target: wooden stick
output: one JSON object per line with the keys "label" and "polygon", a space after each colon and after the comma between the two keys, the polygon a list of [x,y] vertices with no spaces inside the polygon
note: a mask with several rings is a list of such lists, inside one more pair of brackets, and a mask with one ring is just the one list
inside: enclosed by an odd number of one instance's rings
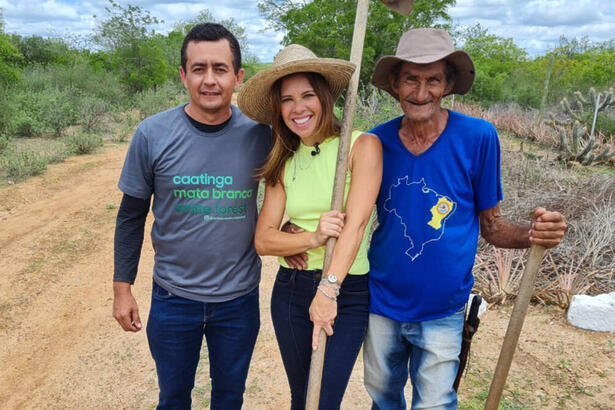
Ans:
{"label": "wooden stick", "polygon": [[[351,50],[350,61],[357,66],[350,80],[347,91],[341,130],[339,139],[339,146],[331,206],[331,209],[341,211],[343,206],[346,171],[348,167],[348,158],[358,90],[362,56],[369,4],[369,0],[358,0]],[[306,410],[318,410],[326,344],[326,333],[321,329],[319,337],[318,349],[312,352],[306,401]],[[336,238],[329,238],[326,244],[323,274],[327,271],[336,242]]]}
{"label": "wooden stick", "polygon": [[504,339],[487,400],[485,406],[485,410],[497,410],[512,361],[530,301],[533,292],[537,274],[545,252],[545,248],[539,245],[531,245],[528,261],[521,282],[519,290]]}

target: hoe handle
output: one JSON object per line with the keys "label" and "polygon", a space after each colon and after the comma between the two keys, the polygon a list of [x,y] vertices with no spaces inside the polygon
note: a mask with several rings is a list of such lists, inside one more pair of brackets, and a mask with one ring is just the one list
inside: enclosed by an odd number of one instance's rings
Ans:
{"label": "hoe handle", "polygon": [[[369,4],[369,0],[358,0],[351,50],[350,61],[356,65],[356,69],[351,77],[347,91],[341,130],[332,199],[331,209],[341,211],[343,204],[346,171],[348,167],[348,157],[358,89],[362,56]],[[321,329],[319,337],[318,349],[312,352],[306,401],[306,410],[318,410],[326,343],[326,333]],[[329,238],[326,244],[323,274],[327,271],[336,242],[336,238]]]}
{"label": "hoe handle", "polygon": [[534,288],[537,274],[545,252],[545,248],[539,245],[531,245],[529,257],[521,282],[518,295],[515,302],[505,337],[502,345],[500,355],[496,367],[485,406],[485,410],[497,410],[516,348],[520,334]]}

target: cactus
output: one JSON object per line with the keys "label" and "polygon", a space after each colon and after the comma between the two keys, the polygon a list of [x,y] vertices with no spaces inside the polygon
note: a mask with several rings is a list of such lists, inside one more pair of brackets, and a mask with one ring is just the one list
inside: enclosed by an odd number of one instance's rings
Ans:
{"label": "cactus", "polygon": [[[598,142],[593,133],[589,133],[582,117],[583,113],[588,110],[600,112],[611,106],[615,106],[615,95],[612,87],[604,92],[599,93],[592,87],[586,97],[580,91],[574,92],[572,104],[564,97],[560,103],[560,107],[567,117],[563,119],[558,119],[551,112],[546,123],[559,132],[560,152],[558,159],[566,162],[576,162],[583,165],[590,165],[594,163],[606,162],[615,157],[615,150]],[[596,108],[596,99],[600,96],[599,103]]]}

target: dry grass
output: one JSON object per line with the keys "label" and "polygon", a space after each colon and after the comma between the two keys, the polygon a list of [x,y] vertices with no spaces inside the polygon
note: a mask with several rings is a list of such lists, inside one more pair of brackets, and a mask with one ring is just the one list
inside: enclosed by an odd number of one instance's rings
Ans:
{"label": "dry grass", "polygon": [[475,279],[476,279],[474,288],[482,295],[488,303],[497,304],[503,304],[512,298],[513,300],[518,293],[519,286],[525,264],[524,259],[525,250],[507,249],[500,249],[490,245],[491,254],[487,251],[476,256],[476,262],[474,267]]}
{"label": "dry grass", "polygon": [[548,146],[552,147],[556,147],[559,143],[557,132],[540,120],[537,111],[524,109],[516,104],[494,104],[488,109],[484,109],[477,105],[462,103],[455,103],[454,109],[466,114],[484,119],[494,124],[498,130],[508,133],[518,138],[524,139]]}
{"label": "dry grass", "polygon": [[[615,175],[612,171],[600,172],[586,168],[570,169],[553,161],[548,161],[519,152],[504,151],[502,157],[502,170],[505,198],[502,204],[503,213],[512,221],[529,222],[533,209],[538,206],[561,212],[567,218],[568,230],[562,244],[550,251],[538,275],[534,299],[539,302],[566,308],[573,294],[597,294],[615,291],[614,273],[615,269]],[[502,303],[513,299],[516,293],[510,290],[502,300],[500,288],[494,286],[492,277],[497,270],[499,257],[506,257],[510,255],[497,255],[481,239],[477,261],[474,271],[476,282],[475,288],[491,303]]]}

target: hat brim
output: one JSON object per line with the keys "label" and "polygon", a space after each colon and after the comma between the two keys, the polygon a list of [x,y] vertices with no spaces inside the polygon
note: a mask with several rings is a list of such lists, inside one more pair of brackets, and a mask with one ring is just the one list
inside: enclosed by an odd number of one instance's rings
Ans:
{"label": "hat brim", "polygon": [[239,107],[244,114],[256,121],[265,124],[271,124],[271,89],[276,80],[291,74],[303,72],[314,72],[322,75],[329,85],[334,101],[338,98],[347,86],[352,75],[355,70],[355,64],[340,59],[326,58],[314,58],[297,60],[266,69],[252,76],[240,89],[237,101]]}
{"label": "hat brim", "polygon": [[428,55],[406,59],[395,56],[385,56],[379,59],[374,70],[371,81],[373,85],[387,92],[398,100],[399,96],[392,88],[389,79],[389,75],[393,67],[398,63],[408,62],[418,64],[427,64],[442,60],[447,60],[456,67],[457,74],[454,87],[449,94],[458,94],[463,95],[470,91],[475,78],[475,70],[474,65],[469,55],[465,52],[461,50],[457,50],[451,53],[434,55]]}

